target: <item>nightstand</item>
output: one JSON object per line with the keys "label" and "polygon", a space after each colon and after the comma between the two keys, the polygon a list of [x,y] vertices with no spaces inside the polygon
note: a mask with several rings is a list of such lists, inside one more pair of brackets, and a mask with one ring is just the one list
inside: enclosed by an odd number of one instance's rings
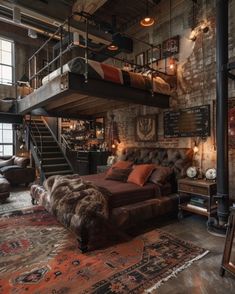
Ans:
{"label": "nightstand", "polygon": [[[213,198],[216,194],[216,182],[209,181],[204,179],[190,179],[182,179],[178,180],[179,211],[178,216],[180,220],[183,216],[183,211],[185,211],[201,215],[208,217],[208,222],[210,221],[211,217],[216,214],[217,208],[216,202]],[[188,196],[187,200],[183,202],[180,200],[186,195]]]}
{"label": "nightstand", "polygon": [[108,170],[111,166],[105,165],[98,165],[97,168],[97,174],[100,173],[102,173]]}

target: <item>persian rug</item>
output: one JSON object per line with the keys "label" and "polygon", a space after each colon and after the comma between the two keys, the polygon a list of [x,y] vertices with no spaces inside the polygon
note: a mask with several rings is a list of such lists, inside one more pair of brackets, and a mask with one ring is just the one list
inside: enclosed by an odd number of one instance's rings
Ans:
{"label": "persian rug", "polygon": [[82,294],[94,293],[98,294],[113,293],[149,293],[180,271],[186,268],[195,261],[203,257],[209,252],[190,243],[180,240],[169,234],[157,229],[141,235],[127,241],[121,241],[106,248],[83,254],[77,248],[75,236],[69,231],[56,221],[56,219],[41,207],[32,208],[1,216],[0,223],[0,294],[8,293],[61,294]]}

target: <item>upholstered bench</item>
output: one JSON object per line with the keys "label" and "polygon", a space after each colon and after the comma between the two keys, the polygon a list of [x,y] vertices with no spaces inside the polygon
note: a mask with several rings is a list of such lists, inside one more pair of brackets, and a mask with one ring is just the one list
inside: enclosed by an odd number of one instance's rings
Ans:
{"label": "upholstered bench", "polygon": [[6,178],[4,178],[1,174],[0,176],[0,200],[1,202],[6,200],[9,197],[10,193],[10,184]]}

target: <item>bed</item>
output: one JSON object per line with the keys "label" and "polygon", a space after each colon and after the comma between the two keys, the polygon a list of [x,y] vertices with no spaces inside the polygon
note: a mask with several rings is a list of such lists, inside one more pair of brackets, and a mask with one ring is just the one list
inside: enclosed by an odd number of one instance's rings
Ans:
{"label": "bed", "polygon": [[[178,198],[176,193],[177,189],[177,179],[185,176],[186,169],[192,164],[193,150],[188,148],[172,149],[165,149],[161,148],[152,149],[129,148],[124,150],[120,159],[126,161],[131,161],[138,165],[147,163],[153,163],[159,166],[170,167],[173,171],[170,180],[163,185],[155,184],[148,182],[142,187],[132,183],[127,183],[110,180],[105,179],[106,173],[85,176],[81,177],[85,182],[94,184],[98,187],[103,188],[107,191],[106,196],[108,212],[104,214],[106,217],[105,222],[100,222],[94,214],[90,217],[86,219],[82,228],[80,216],[78,217],[79,221],[76,228],[73,228],[77,235],[77,239],[79,243],[79,248],[83,251],[96,248],[101,243],[100,239],[104,240],[107,232],[110,231],[114,234],[119,230],[129,228],[143,221],[153,218],[158,217],[176,212],[178,208]],[[31,196],[34,204],[36,202],[46,207],[50,212],[50,195],[45,188],[35,185],[31,186]],[[101,209],[101,205],[98,207]]]}
{"label": "bed", "polygon": [[84,58],[78,57],[73,59],[63,66],[63,69],[59,68],[43,78],[41,86],[32,93],[22,99],[18,103],[18,109],[21,114],[27,113],[42,106],[49,115],[59,116],[66,111],[67,114],[72,116],[81,115],[91,116],[100,114],[113,108],[122,107],[132,103],[146,105],[164,108],[168,108],[170,104],[170,98],[176,87],[176,77],[158,72],[152,80],[150,76],[138,73],[125,71],[107,64],[97,62],[88,59],[88,80],[85,79],[86,67]]}

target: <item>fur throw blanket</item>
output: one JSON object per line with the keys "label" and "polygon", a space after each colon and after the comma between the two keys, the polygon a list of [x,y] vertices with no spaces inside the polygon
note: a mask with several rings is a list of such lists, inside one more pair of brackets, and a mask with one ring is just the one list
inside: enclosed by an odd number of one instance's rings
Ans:
{"label": "fur throw blanket", "polygon": [[76,174],[72,175],[63,176],[59,175],[49,177],[43,184],[50,196],[50,207],[51,211],[57,218],[62,223],[77,233],[78,233],[82,226],[90,226],[96,222],[104,221],[108,219],[109,215],[107,198],[111,194],[108,190],[98,187],[92,183],[83,180],[79,175]]}

